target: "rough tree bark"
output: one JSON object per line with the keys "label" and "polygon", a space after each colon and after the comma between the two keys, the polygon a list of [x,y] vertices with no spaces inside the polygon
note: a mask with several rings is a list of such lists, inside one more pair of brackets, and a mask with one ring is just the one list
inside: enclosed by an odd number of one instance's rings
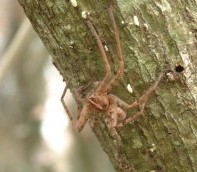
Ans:
{"label": "rough tree bark", "polygon": [[[164,78],[160,84],[155,94],[152,95],[146,106],[144,114],[136,121],[120,129],[119,132],[122,139],[122,146],[117,150],[114,143],[101,119],[94,131],[104,150],[108,154],[110,159],[117,171],[137,171],[141,172],[150,171],[167,171],[172,172],[176,171],[183,172],[197,171],[197,92],[195,67],[197,62],[196,40],[197,36],[197,0],[167,0],[163,1],[151,0],[134,1],[114,0],[110,2],[113,6],[117,24],[120,32],[125,64],[125,70],[124,77],[118,85],[113,90],[114,93],[126,101],[131,102],[138,98],[155,80],[159,72],[169,69],[173,72]],[[95,41],[90,31],[87,27],[82,16],[82,11],[88,11],[93,19],[94,24],[103,42],[108,48],[108,53],[114,74],[117,68],[117,55],[113,36],[111,23],[108,16],[106,8],[110,1],[83,0],[77,1],[61,0],[19,0],[19,1],[30,21],[52,56],[55,65],[62,75],[66,82],[71,77],[73,77],[70,87],[74,93],[79,86],[91,85],[94,82],[103,78],[105,72],[103,63]],[[127,89],[127,84],[131,84],[133,91],[131,95]],[[133,111],[129,111],[127,116],[132,115]]]}

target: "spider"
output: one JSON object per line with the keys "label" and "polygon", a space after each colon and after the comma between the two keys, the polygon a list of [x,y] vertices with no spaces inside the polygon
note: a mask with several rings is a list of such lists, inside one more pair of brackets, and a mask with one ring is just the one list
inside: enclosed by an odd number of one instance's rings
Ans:
{"label": "spider", "polygon": [[[112,10],[111,5],[108,9],[113,29],[113,33],[115,38],[116,44],[117,53],[118,61],[118,69],[116,74],[112,77],[111,67],[109,63],[108,58],[101,40],[94,26],[89,18],[86,19],[86,23],[91,32],[95,38],[101,54],[101,56],[105,66],[106,73],[102,81],[95,83],[95,87],[83,98],[81,92],[82,88],[79,89],[76,94],[76,99],[78,106],[78,115],[77,119],[73,119],[72,115],[64,101],[64,97],[68,87],[68,83],[65,88],[61,97],[61,101],[65,110],[75,129],[79,132],[81,131],[89,120],[93,120],[95,124],[98,118],[99,118],[99,114],[103,114],[103,117],[114,141],[120,143],[121,139],[117,131],[118,128],[122,127],[127,124],[134,120],[143,113],[148,98],[149,98],[150,94],[154,92],[158,86],[159,83],[163,77],[163,72],[159,75],[156,81],[138,100],[130,104],[126,103],[126,102],[115,95],[110,93],[116,83],[123,77],[124,69],[124,63],[122,49],[118,30]],[[133,115],[127,118],[126,110],[132,109],[136,107],[140,110]],[[97,112],[96,115],[91,115],[94,109]]]}

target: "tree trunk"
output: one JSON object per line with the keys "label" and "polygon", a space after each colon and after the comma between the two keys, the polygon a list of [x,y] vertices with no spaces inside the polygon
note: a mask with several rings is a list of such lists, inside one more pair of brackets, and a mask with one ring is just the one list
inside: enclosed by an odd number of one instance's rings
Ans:
{"label": "tree trunk", "polygon": [[[137,171],[141,172],[150,171],[188,172],[197,170],[197,110],[196,106],[197,102],[196,70],[197,56],[196,46],[197,30],[197,1],[193,0],[173,0],[158,1],[154,0],[142,1],[131,1],[113,0],[112,5],[117,25],[119,29],[125,63],[124,76],[119,83],[113,90],[113,94],[130,103],[139,98],[155,81],[160,72],[165,71],[165,75],[155,93],[153,93],[145,108],[144,115],[127,125],[119,129],[118,132],[122,139],[122,145],[118,148],[116,147],[108,129],[103,124],[102,119],[99,120],[98,126],[93,129],[104,150],[108,155],[116,170],[119,171]],[[20,3],[35,29],[49,51],[53,58],[53,62],[63,77],[66,82],[71,76],[72,79],[69,87],[73,93],[81,86],[87,86],[87,93],[93,83],[103,79],[105,72],[104,65],[95,40],[87,26],[84,17],[85,11],[88,12],[97,31],[102,40],[105,45],[113,73],[115,74],[118,66],[116,46],[113,34],[112,27],[107,10],[109,3],[104,1],[82,0],[84,1],[66,0],[61,0],[51,1],[19,0]],[[129,83],[134,91],[130,94],[127,87]],[[129,116],[135,111],[130,111],[126,114]]]}

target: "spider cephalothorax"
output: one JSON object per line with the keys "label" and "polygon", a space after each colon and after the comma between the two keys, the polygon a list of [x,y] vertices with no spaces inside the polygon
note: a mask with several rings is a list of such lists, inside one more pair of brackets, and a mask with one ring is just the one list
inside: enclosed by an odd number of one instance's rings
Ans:
{"label": "spider cephalothorax", "polygon": [[[82,98],[81,89],[76,93],[76,97],[78,105],[78,117],[75,121],[72,116],[68,108],[63,100],[67,89],[67,85],[64,91],[61,98],[62,103],[66,111],[76,130],[80,132],[83,128],[89,119],[95,123],[99,117],[99,114],[103,114],[103,117],[111,133],[111,135],[116,142],[120,143],[121,138],[118,134],[117,129],[129,123],[135,119],[143,113],[146,102],[149,97],[156,89],[164,74],[161,73],[154,84],[136,101],[131,104],[129,104],[124,101],[111,93],[111,90],[116,83],[123,77],[124,66],[124,62],[122,52],[121,43],[119,38],[119,34],[114,17],[112,12],[112,8],[110,5],[109,10],[109,15],[112,23],[114,35],[116,43],[117,54],[118,60],[118,69],[116,74],[112,78],[111,73],[112,75],[111,69],[105,49],[100,38],[97,33],[97,32],[89,18],[86,19],[86,23],[95,38],[101,54],[105,67],[106,72],[105,76],[102,81],[96,83],[94,89],[89,92],[85,98]],[[126,111],[136,107],[140,110],[131,116],[127,117]],[[96,115],[92,116],[91,115],[92,110],[98,112]]]}
{"label": "spider cephalothorax", "polygon": [[109,107],[110,103],[109,96],[107,94],[101,95],[103,94],[99,95],[97,93],[96,95],[92,95],[88,97],[88,101],[93,105],[100,110],[102,110],[102,111],[107,109]]}

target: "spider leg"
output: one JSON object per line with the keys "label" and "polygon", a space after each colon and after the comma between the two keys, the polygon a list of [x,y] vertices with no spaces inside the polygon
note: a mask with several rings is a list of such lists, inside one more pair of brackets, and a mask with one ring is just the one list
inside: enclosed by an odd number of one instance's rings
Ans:
{"label": "spider leg", "polygon": [[65,102],[64,103],[64,98],[66,94],[68,87],[68,83],[65,87],[65,89],[63,91],[61,98],[61,102],[70,120],[73,121],[73,119],[72,115],[67,106]]}
{"label": "spider leg", "polygon": [[78,116],[77,120],[75,121],[74,125],[77,131],[80,132],[84,127],[88,121],[89,117],[90,119],[89,115],[92,108],[90,107],[92,107],[91,104],[90,104],[87,102],[86,102],[81,111],[79,115]]}
{"label": "spider leg", "polygon": [[138,106],[138,102],[137,101],[133,102],[135,103],[129,104],[120,98],[112,94],[109,94],[109,95],[111,98],[112,99],[116,102],[118,106],[126,110],[129,109],[131,109],[137,106]]}
{"label": "spider leg", "polygon": [[[99,116],[97,113],[99,113],[94,111],[92,113],[94,114],[91,120],[90,126],[93,128],[95,127],[98,122]],[[94,110],[95,110],[95,109],[94,108]]]}
{"label": "spider leg", "polygon": [[83,87],[79,87],[76,92],[75,94],[77,106],[77,111],[79,115],[81,111],[82,109],[82,107],[84,100],[82,97],[82,93]]}
{"label": "spider leg", "polygon": [[122,140],[115,127],[112,127],[111,129],[110,127],[110,131],[114,141],[117,147],[121,145],[121,140]]}
{"label": "spider leg", "polygon": [[105,121],[109,130],[111,134],[111,136],[113,139],[117,147],[121,144],[121,138],[117,131],[116,126],[113,125],[113,123],[112,119],[107,118],[106,120],[105,118]]}
{"label": "spider leg", "polygon": [[146,94],[144,94],[140,97],[139,102],[141,102],[145,101],[146,102],[150,95],[157,89],[158,85],[162,79],[164,75],[164,74],[165,73],[161,72],[153,86],[150,87],[145,93]]}
{"label": "spider leg", "polygon": [[164,75],[164,73],[161,73],[157,79],[153,86],[152,86],[140,97],[138,101],[136,101],[130,105],[129,105],[123,101],[118,98],[118,100],[117,98],[118,103],[123,105],[123,102],[125,107],[126,105],[126,107],[131,109],[137,106],[139,107],[140,111],[136,112],[135,114],[130,117],[126,119],[122,122],[119,123],[115,126],[118,128],[122,127],[127,124],[131,122],[132,121],[133,121],[138,117],[144,112],[144,109],[148,99],[153,92],[157,89],[158,85],[163,77]]}
{"label": "spider leg", "polygon": [[104,89],[106,85],[106,84],[109,80],[111,76],[111,67],[109,63],[108,58],[106,54],[105,50],[102,44],[102,42],[99,36],[98,35],[96,30],[90,20],[89,19],[85,22],[87,22],[87,25],[95,38],[96,38],[96,41],[99,48],[100,52],[102,56],[103,61],[104,61],[106,73],[104,78],[100,83],[96,91],[100,91]]}
{"label": "spider leg", "polygon": [[68,88],[68,84],[67,84],[62,94],[61,99],[62,104],[68,116],[72,123],[72,124],[77,131],[79,132],[83,129],[89,118],[89,114],[91,107],[91,106],[87,101],[85,104],[82,109],[80,106],[83,101],[83,100],[80,93],[81,90],[78,90],[77,95],[76,93],[78,108],[78,115],[77,120],[74,120],[72,116],[71,112],[70,112],[68,107],[64,101],[64,98],[66,94]]}
{"label": "spider leg", "polygon": [[124,121],[117,124],[116,127],[116,128],[120,128],[129,123],[133,121],[138,117],[143,114],[146,102],[145,100],[143,103],[139,105],[140,104],[138,104],[140,108],[140,111],[136,112],[135,114],[128,118]]}
{"label": "spider leg", "polygon": [[119,65],[118,70],[116,74],[107,85],[107,88],[110,90],[115,83],[120,79],[122,78],[124,70],[124,63],[122,51],[121,42],[119,37],[119,33],[115,20],[112,10],[112,9],[111,5],[108,10],[109,11],[109,15],[112,23],[114,35],[116,43],[116,47],[117,51],[118,61]]}

